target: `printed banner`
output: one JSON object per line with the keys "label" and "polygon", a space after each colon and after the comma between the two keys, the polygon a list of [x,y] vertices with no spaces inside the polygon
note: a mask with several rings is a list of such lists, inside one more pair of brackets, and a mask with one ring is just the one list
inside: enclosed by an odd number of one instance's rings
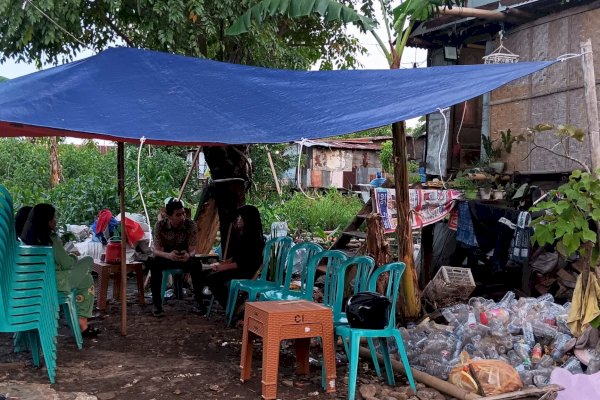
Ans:
{"label": "printed banner", "polygon": [[[410,216],[411,224],[413,229],[418,229],[424,226],[432,224],[443,219],[449,214],[453,207],[455,199],[459,198],[460,192],[455,190],[437,190],[409,189],[409,196],[410,206],[411,212]],[[396,231],[397,221],[397,215],[395,195],[395,189],[375,188],[376,204],[376,211],[381,215],[385,232],[390,233]]]}

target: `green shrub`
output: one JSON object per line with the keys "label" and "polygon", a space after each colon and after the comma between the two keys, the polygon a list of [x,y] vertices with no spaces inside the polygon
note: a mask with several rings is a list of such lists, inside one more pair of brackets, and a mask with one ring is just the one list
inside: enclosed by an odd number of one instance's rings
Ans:
{"label": "green shrub", "polygon": [[[306,231],[333,230],[340,226],[344,226],[350,222],[363,205],[362,201],[357,196],[346,196],[334,189],[330,189],[325,195],[310,194],[314,199],[308,198],[304,194],[296,192],[286,200],[272,198],[267,200],[253,202],[260,210],[264,227],[267,232],[270,228],[271,223],[277,221],[287,221],[290,231]],[[249,198],[247,202],[251,203],[255,199]]]}

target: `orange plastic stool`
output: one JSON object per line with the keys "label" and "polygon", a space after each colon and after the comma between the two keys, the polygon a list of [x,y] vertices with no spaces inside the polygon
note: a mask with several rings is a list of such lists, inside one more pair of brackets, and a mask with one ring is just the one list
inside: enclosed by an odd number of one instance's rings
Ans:
{"label": "orange plastic stool", "polygon": [[307,374],[309,370],[309,353],[310,337],[322,337],[324,366],[326,379],[326,392],[331,393],[335,392],[335,356],[333,318],[331,309],[315,303],[302,300],[286,301],[246,302],[241,357],[241,381],[250,380],[253,348],[253,340],[258,336],[262,337],[263,343],[262,378],[262,398],[267,399],[276,399],[280,345],[281,341],[287,339],[295,339],[295,344],[298,374]]}
{"label": "orange plastic stool", "polygon": [[[110,274],[114,274],[113,296],[115,301],[120,298],[120,264],[110,264],[98,260],[94,260],[93,271],[98,274],[98,279],[96,282],[96,298],[97,308],[101,311],[106,311],[107,305],[107,300],[108,282]],[[144,293],[143,270],[143,263],[139,262],[129,262],[126,264],[127,272],[135,272],[138,292],[138,301],[141,305],[145,305]]]}

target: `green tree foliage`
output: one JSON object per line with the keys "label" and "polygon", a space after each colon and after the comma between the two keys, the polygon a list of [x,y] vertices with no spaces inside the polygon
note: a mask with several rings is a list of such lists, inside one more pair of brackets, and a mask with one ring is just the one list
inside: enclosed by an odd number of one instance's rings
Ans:
{"label": "green tree foliage", "polygon": [[[54,188],[50,188],[49,175],[48,150],[44,143],[32,143],[28,140],[18,139],[0,139],[0,165],[5,166],[0,172],[0,182],[7,187],[14,199],[16,208],[25,205],[32,205],[42,202],[49,202],[55,205],[62,223],[81,224],[90,223],[102,208],[108,208],[115,214],[119,212],[116,172],[116,150],[110,150],[103,155],[94,142],[90,141],[81,146],[66,144],[59,145],[59,155],[62,163],[64,181]],[[184,158],[185,149],[151,148],[148,156],[148,148],[143,149],[140,167],[140,178],[144,197],[153,223],[166,197],[176,196],[189,168]],[[144,212],[137,189],[136,167],[137,163],[137,146],[126,146],[126,209],[130,212]],[[183,197],[187,204],[195,205],[198,200],[198,179],[191,179]]]}
{"label": "green tree foliage", "polygon": [[[0,62],[12,57],[40,65],[44,62],[55,63],[70,60],[87,47],[99,52],[114,43],[236,63],[280,68],[307,69],[317,61],[324,59],[324,66],[352,67],[357,63],[353,55],[364,50],[355,38],[346,33],[341,23],[328,23],[317,14],[297,19],[285,18],[274,21],[267,21],[247,35],[232,37],[225,36],[225,30],[249,8],[259,3],[258,0],[127,0],[70,1],[46,0],[22,6],[24,2],[11,0],[0,0]],[[54,20],[70,34],[66,33],[40,13],[36,6]],[[345,1],[347,5],[371,3],[367,1]]]}
{"label": "green tree foliage", "polygon": [[[597,232],[590,228],[590,222],[594,222],[597,227],[600,222],[600,180],[592,174],[576,170],[571,175],[568,182],[551,193],[551,198],[558,198],[558,201],[547,201],[539,203],[532,211],[546,211],[545,215],[536,219],[532,223],[535,229],[533,238],[538,245],[555,244],[560,253],[566,256],[570,256],[590,245],[594,246],[595,250],[590,265],[595,265],[598,254],[598,243]],[[591,257],[592,253],[585,255]],[[596,173],[600,175],[600,170]]]}

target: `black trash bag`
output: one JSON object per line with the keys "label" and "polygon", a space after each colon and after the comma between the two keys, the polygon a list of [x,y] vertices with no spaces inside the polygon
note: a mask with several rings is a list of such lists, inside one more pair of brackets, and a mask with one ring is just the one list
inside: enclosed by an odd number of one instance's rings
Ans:
{"label": "black trash bag", "polygon": [[352,328],[373,329],[382,329],[388,326],[391,303],[389,299],[383,295],[375,292],[360,292],[350,297],[346,304],[346,313],[349,324]]}

